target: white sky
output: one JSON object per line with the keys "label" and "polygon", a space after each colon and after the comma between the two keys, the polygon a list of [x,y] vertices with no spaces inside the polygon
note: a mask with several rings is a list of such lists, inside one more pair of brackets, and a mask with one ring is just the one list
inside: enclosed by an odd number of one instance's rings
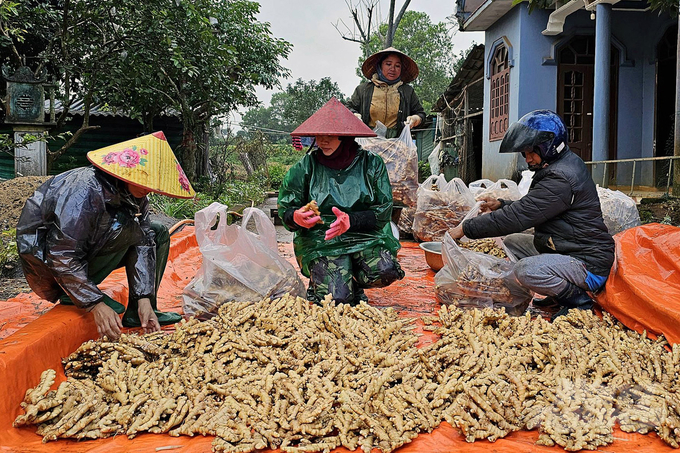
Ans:
{"label": "white sky", "polygon": [[[343,39],[333,25],[341,18],[350,28],[353,24],[346,0],[258,0],[261,6],[258,18],[261,22],[269,22],[273,36],[284,39],[294,45],[287,60],[282,60],[282,65],[291,71],[291,77],[281,81],[282,88],[300,78],[306,81],[329,77],[338,84],[345,96],[349,96],[361,80],[355,75],[358,59],[361,54],[360,45]],[[455,0],[411,0],[408,10],[426,12],[433,23],[443,22],[446,18],[454,13]],[[453,38],[455,55],[468,48],[472,42],[483,43],[483,32],[457,32]],[[266,90],[259,87],[256,91],[258,98],[264,106],[268,106],[273,93],[282,89]],[[381,19],[385,18],[389,10],[389,0],[381,0]],[[399,11],[404,0],[397,0],[395,8]],[[232,120],[239,121],[238,114]],[[340,30],[345,30],[340,23]]]}

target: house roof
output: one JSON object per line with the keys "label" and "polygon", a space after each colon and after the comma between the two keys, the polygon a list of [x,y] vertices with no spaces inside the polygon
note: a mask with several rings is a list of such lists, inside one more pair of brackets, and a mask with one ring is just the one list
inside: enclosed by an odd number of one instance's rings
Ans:
{"label": "house roof", "polygon": [[[90,116],[116,117],[125,118],[129,117],[129,112],[124,111],[121,109],[116,109],[103,104],[90,105]],[[84,116],[84,100],[76,100],[71,105],[69,109],[69,114]],[[56,114],[60,114],[64,110],[63,103],[59,100],[54,100],[54,109]],[[179,117],[180,113],[173,110],[167,111],[169,112],[164,111],[158,116]],[[49,100],[45,100],[45,111],[47,115],[50,109]]]}
{"label": "house roof", "polygon": [[444,110],[450,102],[458,96],[468,84],[484,76],[484,44],[478,44],[469,52],[461,67],[443,94],[434,105],[432,110],[436,112],[440,112]]}
{"label": "house roof", "polygon": [[484,31],[509,11],[513,8],[513,0],[487,0],[480,3],[473,0],[458,0],[458,9],[456,15],[459,19],[459,23],[463,31]]}

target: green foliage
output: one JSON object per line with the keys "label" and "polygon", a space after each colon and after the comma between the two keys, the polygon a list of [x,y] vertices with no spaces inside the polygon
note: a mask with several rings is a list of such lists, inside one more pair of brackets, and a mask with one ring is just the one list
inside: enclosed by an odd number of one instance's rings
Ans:
{"label": "green foliage", "polygon": [[299,78],[294,84],[288,84],[285,91],[273,94],[269,107],[257,107],[246,112],[242,118],[241,125],[251,137],[254,131],[260,131],[268,135],[270,143],[282,140],[290,141],[289,133],[308,118],[334,96],[344,102],[344,96],[336,82],[332,81],[328,76],[317,81],[313,80],[306,82]]}
{"label": "green foliage", "polygon": [[668,12],[672,17],[677,18],[679,13],[680,5],[677,0],[649,0],[649,3],[652,10],[658,10]]}
{"label": "green foliage", "polygon": [[290,166],[298,162],[304,155],[304,151],[297,151],[292,145],[289,144],[285,145],[274,145],[270,147],[270,153],[267,161],[270,162],[270,172],[271,170],[271,163],[280,164],[284,166]]}
{"label": "green foliage", "polygon": [[152,130],[153,117],[170,110],[181,112],[185,135],[177,155],[190,178],[201,173],[203,150],[198,144],[212,117],[225,114],[241,106],[257,105],[255,86],[273,89],[288,72],[278,61],[290,53],[291,43],[272,37],[269,24],[258,21],[259,3],[247,0],[216,1],[212,0],[177,1],[155,0],[80,0],[76,2],[45,2],[27,0],[20,3],[2,3],[0,14],[0,59],[18,66],[22,56],[37,57],[28,59],[32,69],[47,68],[58,84],[57,98],[67,107],[75,99],[85,100],[85,105],[106,105],[113,110],[121,109],[144,122],[146,130]]}
{"label": "green foliage", "polygon": [[[432,106],[445,90],[454,74],[453,67],[454,62],[453,53],[453,45],[445,22],[433,24],[426,13],[413,11],[406,11],[394,36],[392,45],[409,56],[418,64],[420,72],[418,78],[412,84],[426,111],[430,111]],[[372,54],[382,49],[382,41],[378,35],[373,35],[367,49],[363,49],[368,54]],[[362,57],[358,63],[357,75],[361,74],[361,67],[364,61]],[[387,24],[383,24],[380,29],[383,36],[387,30]]]}
{"label": "green foliage", "polygon": [[270,188],[274,190],[278,190],[279,189],[288,170],[286,166],[276,163],[271,163],[268,168],[269,175],[268,182]]}
{"label": "green foliage", "polygon": [[18,255],[16,239],[16,229],[11,229],[0,232],[0,271],[5,268],[5,265],[12,263],[16,263],[18,260]]}
{"label": "green foliage", "polygon": [[419,161],[418,164],[418,179],[419,183],[421,183],[425,181],[430,175],[431,177],[431,169],[428,161]]}
{"label": "green foliage", "polygon": [[194,199],[180,199],[167,197],[162,195],[152,194],[149,195],[150,202],[153,207],[171,217],[180,219],[187,218],[194,218],[196,212],[208,206],[212,203],[216,201],[228,206],[230,210],[241,210],[245,207],[261,204],[264,199],[266,189],[266,185],[261,178],[255,178],[247,181],[239,180],[234,180],[226,183],[220,188],[220,197],[213,197],[208,194],[199,192]]}

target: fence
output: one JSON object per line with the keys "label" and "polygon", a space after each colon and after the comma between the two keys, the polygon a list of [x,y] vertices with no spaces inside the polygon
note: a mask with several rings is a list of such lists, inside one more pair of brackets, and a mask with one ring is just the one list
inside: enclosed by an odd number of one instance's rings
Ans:
{"label": "fence", "polygon": [[660,161],[669,160],[666,185],[666,194],[669,194],[671,184],[673,165],[674,160],[680,159],[680,156],[663,156],[659,157],[636,158],[598,161],[589,161],[584,164],[591,166],[591,173],[595,182],[598,183],[596,179],[595,173],[598,169],[598,165],[603,164],[602,174],[601,187],[608,187],[607,166],[622,163],[632,163],[631,182],[629,195],[632,195],[635,186],[636,168],[638,162],[643,162]]}

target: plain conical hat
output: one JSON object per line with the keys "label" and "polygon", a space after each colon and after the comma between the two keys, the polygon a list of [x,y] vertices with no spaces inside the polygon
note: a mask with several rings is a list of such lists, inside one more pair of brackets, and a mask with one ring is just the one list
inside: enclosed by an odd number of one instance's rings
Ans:
{"label": "plain conical hat", "polygon": [[329,101],[293,131],[290,135],[297,136],[340,136],[363,137],[374,137],[376,134],[339,101],[333,96]]}
{"label": "plain conical hat", "polygon": [[402,63],[401,75],[401,79],[404,83],[408,83],[416,79],[419,73],[419,69],[415,61],[402,52],[393,47],[389,47],[368,57],[362,65],[362,72],[366,78],[370,80],[377,71],[378,62],[388,55],[393,53],[399,55]]}
{"label": "plain conical hat", "polygon": [[105,172],[112,175],[121,180],[152,191],[176,198],[193,198],[195,193],[169,145],[162,131],[151,134],[89,152],[86,157],[93,165]]}

